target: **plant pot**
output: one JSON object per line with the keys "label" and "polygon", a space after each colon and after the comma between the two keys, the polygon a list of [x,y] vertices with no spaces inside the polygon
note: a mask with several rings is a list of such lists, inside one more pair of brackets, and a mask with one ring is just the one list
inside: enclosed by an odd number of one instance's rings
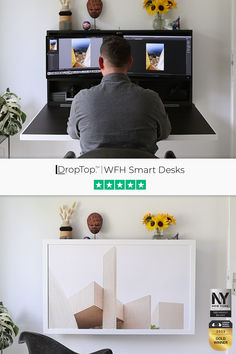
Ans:
{"label": "plant pot", "polygon": [[59,13],[60,17],[59,28],[61,30],[71,30],[72,28],[72,12],[69,10],[65,11],[60,11]]}
{"label": "plant pot", "polygon": [[61,226],[60,229],[60,239],[72,239],[72,227],[70,226]]}

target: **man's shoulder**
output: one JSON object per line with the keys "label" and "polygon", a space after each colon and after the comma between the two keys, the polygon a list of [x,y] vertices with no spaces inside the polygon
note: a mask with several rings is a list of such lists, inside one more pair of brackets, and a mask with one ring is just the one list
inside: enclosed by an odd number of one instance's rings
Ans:
{"label": "man's shoulder", "polygon": [[101,83],[95,86],[90,87],[92,88],[84,89],[80,90],[75,96],[74,99],[79,100],[77,99],[85,98],[94,94],[95,93],[100,91],[101,89]]}
{"label": "man's shoulder", "polygon": [[132,83],[132,86],[134,90],[135,91],[141,96],[145,97],[147,99],[152,99],[150,100],[159,99],[159,94],[153,90],[146,88],[144,88],[134,83]]}
{"label": "man's shoulder", "polygon": [[[147,101],[155,101],[160,99],[158,93],[150,89],[147,89],[140,86],[134,83],[130,82],[126,82],[126,89],[129,90],[130,94],[135,96],[137,98],[142,99],[142,98],[146,100]],[[87,89],[83,89],[78,92],[75,96],[74,98],[76,101],[81,100],[86,100],[90,98],[96,99],[94,98],[99,97],[103,94],[103,92],[105,85],[102,81],[101,83],[97,85]]]}

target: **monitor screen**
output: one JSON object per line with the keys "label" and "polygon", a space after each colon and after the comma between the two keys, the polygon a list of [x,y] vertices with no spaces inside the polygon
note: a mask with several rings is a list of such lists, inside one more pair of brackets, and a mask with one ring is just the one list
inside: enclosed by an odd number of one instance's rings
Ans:
{"label": "monitor screen", "polygon": [[74,74],[100,72],[98,65],[98,60],[100,53],[100,47],[103,41],[103,38],[95,37],[86,37],[82,38],[81,37],[77,38],[67,38],[49,39],[49,45],[47,70],[47,74],[50,75],[50,73],[59,74]]}
{"label": "monitor screen", "polygon": [[132,51],[133,60],[133,64],[128,73],[146,75],[150,74],[165,75],[170,75],[191,76],[192,68],[192,63],[191,36],[157,36],[153,35],[149,36],[140,36],[127,35],[123,36],[130,42]]}
{"label": "monitor screen", "polygon": [[[171,34],[165,35],[156,35],[153,30],[151,35],[129,34],[128,31],[120,34],[130,42],[133,60],[133,64],[129,70],[129,75],[144,76],[191,76],[192,70],[192,39],[191,35]],[[92,33],[85,32],[85,34],[81,33],[77,36],[65,37],[62,35],[59,37],[51,35],[47,37],[47,76],[56,75],[75,75],[100,73],[98,65],[98,60],[100,53],[100,47],[105,37],[114,33],[110,33],[101,32],[95,35]]]}

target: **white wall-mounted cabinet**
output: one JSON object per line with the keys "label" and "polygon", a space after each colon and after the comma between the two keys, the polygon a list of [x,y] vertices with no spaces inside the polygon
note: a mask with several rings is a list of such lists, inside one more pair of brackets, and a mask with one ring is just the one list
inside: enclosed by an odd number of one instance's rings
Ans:
{"label": "white wall-mounted cabinet", "polygon": [[195,241],[184,240],[78,240],[44,241],[44,333],[59,334],[156,334],[194,334],[195,326],[195,269],[196,247]]}

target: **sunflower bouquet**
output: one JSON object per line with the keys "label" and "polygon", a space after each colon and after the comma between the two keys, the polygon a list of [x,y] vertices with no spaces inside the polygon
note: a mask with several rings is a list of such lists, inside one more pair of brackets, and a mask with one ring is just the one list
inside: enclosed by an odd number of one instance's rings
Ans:
{"label": "sunflower bouquet", "polygon": [[143,6],[150,15],[159,14],[164,14],[171,10],[173,8],[177,8],[177,2],[176,4],[175,0],[144,0],[143,5]]}
{"label": "sunflower bouquet", "polygon": [[143,223],[147,228],[150,232],[151,231],[155,230],[157,236],[163,237],[163,231],[168,228],[171,224],[176,224],[176,221],[174,217],[168,214],[157,214],[156,216],[152,214],[148,213],[143,218]]}

